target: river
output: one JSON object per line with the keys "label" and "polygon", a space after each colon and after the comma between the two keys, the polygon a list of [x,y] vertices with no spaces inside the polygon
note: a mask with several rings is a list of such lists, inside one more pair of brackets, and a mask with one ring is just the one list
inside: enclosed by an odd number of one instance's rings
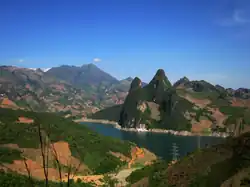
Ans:
{"label": "river", "polygon": [[135,143],[139,146],[144,147],[163,159],[170,160],[172,159],[172,148],[174,142],[178,147],[178,152],[181,158],[189,152],[195,151],[198,147],[202,148],[206,146],[206,145],[210,146],[216,144],[218,144],[226,140],[223,138],[217,137],[213,137],[181,136],[177,136],[169,134],[164,133],[142,132],[137,132],[123,131],[113,127],[114,126],[106,124],[92,123],[85,122],[80,124],[82,124],[103,135],[121,139],[122,140],[128,140]]}

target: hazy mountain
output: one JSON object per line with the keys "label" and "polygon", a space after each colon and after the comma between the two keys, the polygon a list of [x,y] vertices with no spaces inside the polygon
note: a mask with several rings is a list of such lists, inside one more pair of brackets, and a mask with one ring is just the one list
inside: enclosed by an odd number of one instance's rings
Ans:
{"label": "hazy mountain", "polygon": [[88,86],[99,86],[100,84],[109,85],[119,83],[119,81],[118,80],[107,73],[98,68],[96,65],[92,64],[88,64],[80,67],[64,65],[59,67],[54,67],[47,71],[45,74],[49,76],[54,77],[60,80],[63,80],[71,84],[76,87],[85,88]]}

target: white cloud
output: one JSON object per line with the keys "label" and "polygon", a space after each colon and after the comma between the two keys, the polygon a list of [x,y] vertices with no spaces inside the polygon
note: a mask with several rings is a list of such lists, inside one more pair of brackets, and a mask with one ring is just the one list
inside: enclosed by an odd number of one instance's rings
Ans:
{"label": "white cloud", "polygon": [[100,62],[103,61],[99,58],[95,58],[94,57],[93,62]]}
{"label": "white cloud", "polygon": [[18,60],[20,63],[24,62],[24,59],[20,59]]}

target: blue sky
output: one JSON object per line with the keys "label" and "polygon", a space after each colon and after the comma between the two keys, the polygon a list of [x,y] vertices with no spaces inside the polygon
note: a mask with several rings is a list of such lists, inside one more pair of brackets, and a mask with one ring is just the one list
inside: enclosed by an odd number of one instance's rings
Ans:
{"label": "blue sky", "polygon": [[174,81],[186,75],[189,79],[203,79],[229,87],[250,87],[250,0],[244,0],[145,0],[47,0],[0,0],[0,65],[13,65],[32,68],[47,68],[66,64],[79,66],[92,62],[102,69],[119,79],[125,78],[129,76],[139,76],[142,80],[147,81],[151,79],[158,68],[164,69],[170,80]]}

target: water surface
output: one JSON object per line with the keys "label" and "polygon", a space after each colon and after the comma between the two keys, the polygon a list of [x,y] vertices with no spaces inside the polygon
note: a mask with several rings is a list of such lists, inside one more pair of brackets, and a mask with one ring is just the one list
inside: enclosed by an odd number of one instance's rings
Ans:
{"label": "water surface", "polygon": [[111,125],[95,123],[82,123],[82,124],[103,135],[121,139],[122,140],[128,140],[135,143],[140,146],[146,148],[160,157],[168,160],[172,159],[172,146],[175,142],[178,147],[180,157],[185,156],[189,152],[195,151],[198,147],[204,148],[207,144],[209,146],[223,142],[226,139],[217,137],[208,137],[186,136],[177,136],[169,134],[164,133],[142,132],[137,132],[123,131],[115,128]]}

